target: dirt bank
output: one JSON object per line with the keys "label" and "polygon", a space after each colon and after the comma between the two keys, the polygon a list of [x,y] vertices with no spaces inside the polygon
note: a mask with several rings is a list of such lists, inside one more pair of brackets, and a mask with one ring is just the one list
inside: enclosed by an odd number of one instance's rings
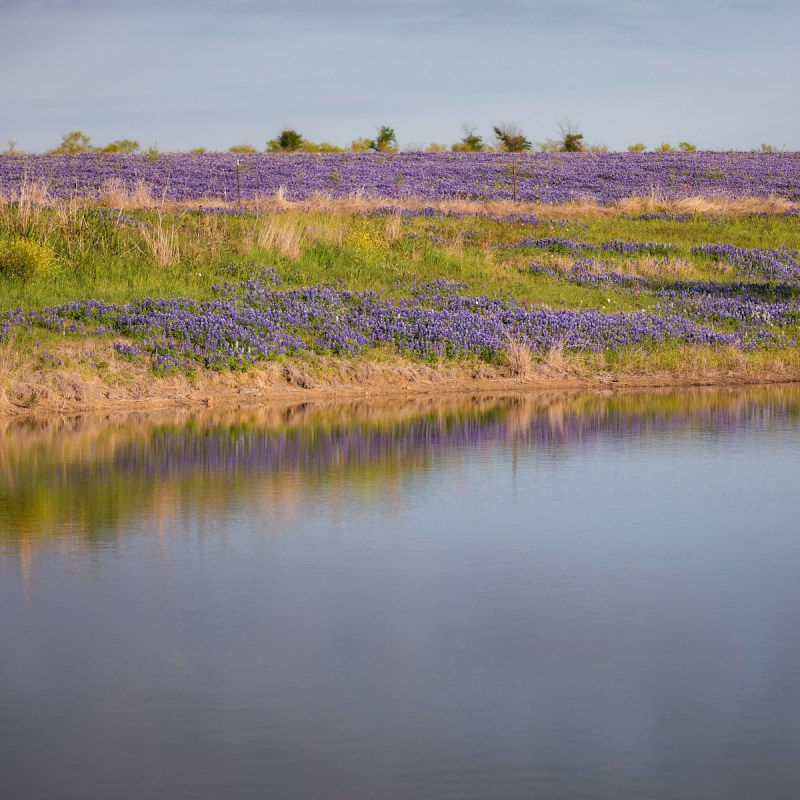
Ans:
{"label": "dirt bank", "polygon": [[61,369],[37,369],[19,362],[4,371],[0,395],[0,417],[37,417],[93,411],[213,406],[248,405],[262,402],[457,394],[537,392],[558,389],[585,389],[613,391],[661,387],[728,386],[800,382],[800,368],[793,364],[763,362],[756,365],[744,359],[723,365],[707,365],[701,359],[674,369],[648,369],[592,370],[568,361],[545,361],[511,368],[478,363],[446,363],[428,365],[397,358],[376,361],[321,358],[264,364],[244,372],[205,372],[192,377],[181,375],[157,377],[143,366],[119,361],[99,373]]}

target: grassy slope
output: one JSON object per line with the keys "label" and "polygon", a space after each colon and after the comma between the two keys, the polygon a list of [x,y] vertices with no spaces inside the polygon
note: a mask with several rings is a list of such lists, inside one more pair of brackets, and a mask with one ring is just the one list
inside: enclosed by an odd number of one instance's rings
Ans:
{"label": "grassy slope", "polygon": [[[57,269],[25,281],[0,276],[0,313],[12,308],[40,308],[88,297],[119,303],[141,296],[211,298],[214,284],[255,274],[265,266],[275,269],[287,286],[342,283],[352,290],[376,290],[392,297],[405,294],[410,283],[448,279],[468,283],[468,292],[496,296],[505,293],[529,303],[554,308],[599,308],[605,311],[644,309],[656,302],[645,293],[605,286],[585,288],[529,272],[531,261],[557,266],[569,264],[569,256],[530,248],[503,250],[503,246],[527,237],[555,236],[597,244],[612,239],[655,242],[677,247],[666,273],[660,258],[632,258],[605,252],[600,255],[620,271],[657,277],[666,284],[676,279],[735,280],[734,269],[689,252],[695,245],[726,243],[749,248],[800,248],[798,217],[745,215],[713,216],[698,214],[689,220],[631,219],[624,215],[572,212],[569,220],[558,220],[559,209],[551,209],[552,223],[535,224],[494,220],[473,216],[461,218],[367,218],[359,214],[301,209],[266,215],[221,216],[186,212],[98,209],[66,204],[56,209],[6,205],[0,209],[0,242],[24,235],[48,246],[58,255]],[[3,346],[6,373],[68,366],[85,374],[100,372],[112,357],[107,341],[75,343],[47,331],[34,330]],[[659,354],[611,353],[582,359],[583,373],[605,369],[629,370],[680,369],[687,359],[686,352],[664,347]],[[736,355],[736,362],[757,369],[769,359],[792,366],[796,352],[773,354]],[[719,368],[730,369],[730,355],[718,354]],[[701,362],[714,367],[715,356],[704,355]]]}

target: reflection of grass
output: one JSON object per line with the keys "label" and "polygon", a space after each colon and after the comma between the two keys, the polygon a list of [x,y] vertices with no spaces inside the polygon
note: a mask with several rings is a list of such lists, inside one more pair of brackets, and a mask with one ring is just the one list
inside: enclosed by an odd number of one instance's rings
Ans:
{"label": "reflection of grass", "polygon": [[378,403],[308,404],[219,413],[173,412],[113,418],[107,416],[52,420],[38,424],[7,423],[0,430],[0,505],[4,512],[0,543],[7,546],[68,540],[86,547],[117,538],[133,523],[145,523],[154,528],[166,519],[189,514],[213,520],[243,498],[261,508],[266,519],[277,513],[299,513],[313,501],[340,502],[345,493],[379,498],[440,458],[459,459],[483,442],[568,450],[599,438],[621,436],[658,437],[679,429],[734,431],[757,420],[800,415],[800,386],[729,390],[702,390],[612,395],[556,393],[499,398],[486,397],[466,405],[448,399]]}

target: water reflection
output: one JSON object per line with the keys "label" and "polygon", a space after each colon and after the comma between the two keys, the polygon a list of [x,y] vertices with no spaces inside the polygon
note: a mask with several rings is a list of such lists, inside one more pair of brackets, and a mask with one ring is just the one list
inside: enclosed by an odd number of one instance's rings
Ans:
{"label": "water reflection", "polygon": [[[275,507],[303,509],[308,495],[337,496],[346,486],[368,496],[382,495],[401,485],[404,477],[429,468],[439,459],[458,459],[483,446],[511,446],[513,453],[537,448],[556,459],[598,440],[658,440],[667,437],[693,437],[699,433],[730,434],[756,426],[767,432],[775,420],[796,422],[800,414],[800,386],[603,395],[585,393],[463,398],[435,398],[342,403],[311,403],[213,412],[181,410],[120,415],[108,414],[20,422],[0,420],[0,546],[22,548],[68,541],[71,545],[94,546],[123,535],[128,525],[149,516],[155,523],[188,511],[210,517],[225,515],[233,502],[258,501],[268,516]],[[254,483],[252,477],[267,475],[271,480]]]}
{"label": "water reflection", "polygon": [[575,394],[372,403],[298,405],[219,412],[80,417],[35,424],[4,423],[0,437],[0,786],[10,798],[321,798],[651,798],[659,800],[790,800],[800,784],[800,539],[797,528],[800,387],[607,396]]}

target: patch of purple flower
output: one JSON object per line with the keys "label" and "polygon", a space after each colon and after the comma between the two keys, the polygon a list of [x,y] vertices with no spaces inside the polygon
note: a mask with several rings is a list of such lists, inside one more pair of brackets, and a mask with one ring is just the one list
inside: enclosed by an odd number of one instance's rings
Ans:
{"label": "patch of purple flower", "polygon": [[[434,154],[410,153],[392,154],[299,154],[295,155],[181,154],[142,155],[106,154],[0,156],[0,195],[13,195],[25,181],[42,181],[48,185],[51,198],[66,198],[78,194],[97,198],[112,177],[131,192],[139,182],[149,186],[153,196],[177,202],[206,199],[236,200],[239,195],[246,200],[277,193],[282,187],[288,200],[305,200],[319,193],[340,198],[359,192],[369,196],[391,199],[417,198],[434,201],[460,199],[509,200],[516,194],[517,200],[556,203],[590,199],[606,205],[630,196],[651,196],[654,191],[667,200],[696,195],[731,197],[750,195],[800,199],[800,156],[796,153],[642,153],[633,160],[628,153],[459,153]],[[510,177],[515,164],[516,188]]]}
{"label": "patch of purple flower", "polygon": [[650,255],[667,255],[678,250],[675,246],[671,245],[651,242],[628,242],[621,240],[610,240],[601,244],[601,249],[627,255],[649,254]]}
{"label": "patch of purple flower", "polygon": [[[245,368],[259,361],[303,350],[353,356],[368,348],[384,346],[425,359],[472,355],[491,361],[506,350],[509,341],[523,343],[539,354],[555,347],[599,352],[635,344],[647,346],[671,341],[700,345],[730,344],[744,347],[752,340],[737,330],[721,331],[700,323],[674,309],[665,308],[656,313],[641,312],[605,314],[597,310],[551,310],[531,307],[508,296],[497,298],[464,294],[465,285],[442,281],[414,288],[408,298],[394,301],[373,292],[358,292],[323,286],[287,290],[255,279],[219,287],[220,299],[198,302],[179,298],[166,300],[142,299],[121,306],[94,301],[79,301],[37,312],[9,312],[3,322],[8,331],[17,326],[42,327],[70,334],[91,335],[94,325],[143,343],[134,345],[115,345],[120,355],[148,354],[155,372],[186,371],[202,367],[219,370]],[[592,264],[578,266],[587,272]],[[624,275],[619,281],[636,280]]]}
{"label": "patch of purple flower", "polygon": [[558,253],[563,253],[576,256],[586,253],[591,252],[595,249],[594,245],[583,242],[557,237],[545,237],[541,238],[527,237],[518,241],[505,245],[499,249],[506,250],[528,248],[536,248]]}
{"label": "patch of purple flower", "polygon": [[741,275],[769,280],[788,281],[797,281],[800,277],[800,265],[797,260],[797,251],[784,248],[770,249],[752,249],[737,247],[730,244],[713,244],[692,248],[692,254],[704,254],[716,261],[725,261],[736,267]]}

